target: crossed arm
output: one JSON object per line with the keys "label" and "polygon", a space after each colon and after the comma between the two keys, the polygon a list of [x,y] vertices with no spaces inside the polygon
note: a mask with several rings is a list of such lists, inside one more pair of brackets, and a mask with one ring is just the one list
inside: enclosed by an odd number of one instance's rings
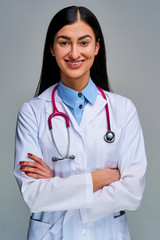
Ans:
{"label": "crossed arm", "polygon": [[[27,176],[32,177],[38,179],[45,179],[52,178],[54,177],[51,172],[49,168],[43,161],[41,158],[39,158],[36,156],[29,153],[28,155],[30,159],[31,159],[35,162],[27,161],[21,161],[20,164],[21,165],[20,170],[24,172]],[[116,169],[112,169],[106,168],[104,169],[102,169],[91,172],[92,179],[93,185],[93,192],[97,191],[97,190],[114,182],[120,180],[120,171]]]}

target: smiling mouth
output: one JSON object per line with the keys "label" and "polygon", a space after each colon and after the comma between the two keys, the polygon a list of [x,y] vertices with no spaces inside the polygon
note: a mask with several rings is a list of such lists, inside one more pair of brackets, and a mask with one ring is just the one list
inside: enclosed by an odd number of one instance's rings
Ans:
{"label": "smiling mouth", "polygon": [[68,61],[70,60],[65,60],[68,65],[75,66],[80,66],[85,60],[78,61],[74,62]]}

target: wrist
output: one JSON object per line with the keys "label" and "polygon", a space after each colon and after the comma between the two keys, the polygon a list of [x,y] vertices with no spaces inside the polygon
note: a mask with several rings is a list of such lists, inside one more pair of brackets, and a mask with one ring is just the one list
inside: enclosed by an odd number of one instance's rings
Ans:
{"label": "wrist", "polygon": [[93,192],[97,191],[98,190],[106,185],[106,179],[103,169],[99,170],[98,170],[91,173],[93,185]]}

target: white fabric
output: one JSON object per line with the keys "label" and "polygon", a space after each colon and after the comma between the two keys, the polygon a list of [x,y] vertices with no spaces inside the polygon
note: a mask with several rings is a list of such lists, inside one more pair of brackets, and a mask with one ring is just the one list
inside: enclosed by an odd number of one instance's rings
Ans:
{"label": "white fabric", "polygon": [[[63,239],[68,240],[79,240],[83,239],[88,240],[106,239],[111,240],[126,240],[130,239],[127,223],[125,215],[114,219],[114,212],[125,210],[134,210],[138,208],[141,202],[145,184],[146,158],[142,131],[136,109],[132,102],[128,99],[112,93],[105,92],[108,100],[110,115],[111,128],[115,135],[115,142],[111,143],[106,143],[103,137],[107,130],[107,124],[105,108],[106,101],[99,93],[93,106],[89,102],[86,106],[79,126],[70,111],[62,102],[56,93],[55,97],[57,108],[69,116],[71,125],[70,129],[71,139],[70,154],[76,156],[75,160],[66,159],[55,163],[51,161],[52,157],[59,157],[53,144],[51,134],[48,125],[48,118],[52,111],[51,95],[53,86],[39,96],[24,104],[21,109],[18,118],[16,137],[15,166],[15,175],[23,197],[26,203],[33,215],[30,222],[30,226],[28,240],[59,240]],[[45,163],[51,170],[55,177],[51,179],[34,179],[27,176],[19,170],[19,161],[30,161],[26,153],[31,153],[43,159]],[[103,168],[118,168],[121,173],[121,180],[107,186],[93,193],[93,187],[92,183],[91,172]],[[66,153],[67,143],[67,132],[64,119],[60,117],[55,117],[52,121],[53,129],[58,147],[62,153]]]}

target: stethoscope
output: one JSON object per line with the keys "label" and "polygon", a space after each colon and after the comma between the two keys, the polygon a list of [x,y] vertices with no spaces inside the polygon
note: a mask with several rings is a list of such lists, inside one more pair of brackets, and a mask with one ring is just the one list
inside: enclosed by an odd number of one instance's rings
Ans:
{"label": "stethoscope", "polygon": [[[53,163],[54,162],[65,159],[75,159],[75,155],[69,155],[70,147],[70,125],[68,116],[62,112],[59,112],[56,106],[55,101],[55,92],[57,89],[58,85],[56,85],[53,90],[52,93],[52,97],[53,113],[49,116],[48,120],[49,128],[51,131],[52,139],[54,144],[57,151],[60,156],[60,158],[54,157],[52,159]],[[68,145],[67,150],[65,155],[62,154],[59,150],[55,141],[52,125],[51,119],[56,116],[60,116],[64,118],[65,118],[66,125],[68,137]],[[111,130],[109,113],[108,102],[106,96],[101,88],[97,86],[97,87],[99,91],[102,95],[103,97],[107,102],[105,106],[106,111],[106,115],[107,119],[108,130],[105,134],[104,136],[104,140],[108,143],[110,143],[114,142],[115,138],[115,133],[112,131]]]}

